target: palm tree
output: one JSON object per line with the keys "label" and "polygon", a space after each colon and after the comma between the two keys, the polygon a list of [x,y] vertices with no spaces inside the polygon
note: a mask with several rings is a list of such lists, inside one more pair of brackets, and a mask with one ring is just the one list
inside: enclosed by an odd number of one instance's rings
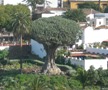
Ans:
{"label": "palm tree", "polygon": [[32,11],[35,11],[36,7],[36,4],[43,4],[44,2],[44,0],[24,0],[22,1],[26,2],[30,7],[31,5]]}
{"label": "palm tree", "polygon": [[12,21],[12,27],[14,35],[15,35],[20,38],[20,45],[21,49],[20,58],[20,70],[22,74],[22,36],[23,38],[24,34],[29,33],[30,22],[30,18],[29,15],[28,15],[23,12],[19,12],[21,13],[15,13],[14,17]]}
{"label": "palm tree", "polygon": [[22,0],[25,2],[30,6],[31,6],[32,10],[32,20],[33,20],[37,19],[35,18],[36,14],[37,7],[35,6],[38,4],[42,4],[46,1],[44,0]]}

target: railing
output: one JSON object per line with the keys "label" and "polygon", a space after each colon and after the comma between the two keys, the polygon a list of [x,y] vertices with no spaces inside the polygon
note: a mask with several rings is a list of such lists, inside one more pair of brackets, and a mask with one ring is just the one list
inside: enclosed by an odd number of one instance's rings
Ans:
{"label": "railing", "polygon": [[[15,43],[0,43],[0,46],[19,46],[21,44],[19,43],[13,42]],[[30,43],[24,43],[21,45],[30,45]]]}

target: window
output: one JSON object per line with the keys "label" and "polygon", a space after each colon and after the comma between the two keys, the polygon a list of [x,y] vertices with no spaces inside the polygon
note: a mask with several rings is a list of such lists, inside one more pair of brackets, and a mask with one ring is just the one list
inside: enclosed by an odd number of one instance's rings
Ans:
{"label": "window", "polygon": [[59,7],[63,6],[61,4],[61,0],[58,0],[58,7]]}
{"label": "window", "polygon": [[95,26],[95,22],[93,20],[92,25],[93,26]]}
{"label": "window", "polygon": [[98,23],[101,24],[101,22]]}

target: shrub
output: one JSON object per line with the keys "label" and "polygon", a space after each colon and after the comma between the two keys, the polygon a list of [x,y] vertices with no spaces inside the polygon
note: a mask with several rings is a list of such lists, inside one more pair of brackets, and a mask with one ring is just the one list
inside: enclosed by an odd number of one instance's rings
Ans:
{"label": "shrub", "polygon": [[55,63],[60,64],[65,64],[65,58],[62,56],[58,56],[55,61]]}
{"label": "shrub", "polygon": [[53,76],[41,75],[43,74],[39,75],[27,74],[21,74],[23,75],[18,75],[14,77],[5,77],[2,81],[2,85],[5,87],[4,90],[70,90],[74,89],[76,90],[80,89],[81,85],[79,81],[78,81],[73,78],[67,77],[68,76],[63,76],[59,75]]}
{"label": "shrub", "polygon": [[70,88],[74,90],[75,88],[75,90],[79,90],[82,89],[82,84],[79,82],[81,81],[75,80],[72,78],[71,77],[68,81],[68,83],[70,87]]}

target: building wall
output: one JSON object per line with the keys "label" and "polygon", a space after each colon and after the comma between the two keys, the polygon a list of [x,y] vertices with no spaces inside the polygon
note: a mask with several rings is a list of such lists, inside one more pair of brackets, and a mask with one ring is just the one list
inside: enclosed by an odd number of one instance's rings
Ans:
{"label": "building wall", "polygon": [[83,60],[79,60],[73,59],[75,60],[71,60],[71,64],[80,66],[84,68],[85,68],[85,61]]}
{"label": "building wall", "polygon": [[96,20],[96,27],[103,25],[106,25],[106,19],[104,18],[99,18],[97,19]]}
{"label": "building wall", "polygon": [[87,70],[91,67],[89,66],[94,66],[95,69],[97,69],[101,67],[104,69],[107,69],[107,65],[108,59],[93,59],[81,60],[70,58],[72,59],[65,59],[67,60],[65,61],[70,60],[72,65],[75,65],[83,67],[86,71]]}
{"label": "building wall", "polygon": [[0,50],[9,49],[9,46],[0,46]]}
{"label": "building wall", "polygon": [[43,12],[42,17],[45,17],[46,18],[55,16],[55,14],[45,13],[44,14]]}
{"label": "building wall", "polygon": [[108,60],[104,59],[89,59],[91,60],[87,59],[89,60],[84,60],[85,62],[85,70],[88,70],[92,64],[92,67],[93,65],[95,69],[97,69],[101,67],[104,69],[107,69],[107,62]]}
{"label": "building wall", "polygon": [[89,27],[85,28],[85,30],[83,32],[83,43],[86,44],[90,43],[101,42],[105,40],[108,40],[108,29],[98,29],[94,30],[93,27]]}
{"label": "building wall", "polygon": [[43,45],[40,43],[39,43],[36,41],[32,39],[31,40],[31,52],[36,55],[37,55],[41,58],[45,57],[46,56],[46,52]]}
{"label": "building wall", "polygon": [[53,11],[49,11],[52,13],[44,13],[43,12],[42,17],[49,17],[58,16],[62,15],[65,11],[60,11],[54,10],[56,11],[51,10]]}

